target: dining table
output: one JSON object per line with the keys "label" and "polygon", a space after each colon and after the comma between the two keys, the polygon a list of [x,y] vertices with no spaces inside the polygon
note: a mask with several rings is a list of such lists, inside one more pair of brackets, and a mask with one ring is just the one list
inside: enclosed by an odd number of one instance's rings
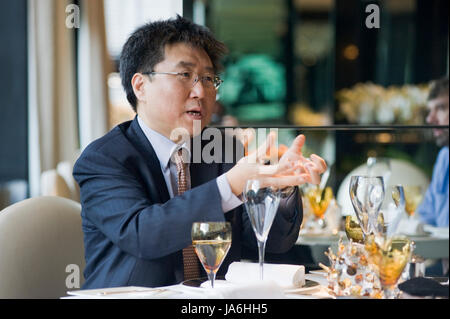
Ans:
{"label": "dining table", "polygon": [[[202,304],[201,300],[228,300],[231,305],[239,305],[240,300],[251,300],[253,306],[261,310],[261,306],[265,308],[270,300],[290,300],[301,299],[305,300],[342,299],[371,299],[368,297],[346,296],[337,296],[332,293],[329,288],[326,273],[320,270],[308,272],[305,276],[306,286],[302,288],[287,290],[280,288],[274,281],[263,281],[259,283],[245,284],[238,287],[231,285],[224,280],[218,280],[214,288],[211,288],[206,285],[196,286],[181,283],[173,285],[152,288],[148,287],[138,287],[134,286],[68,291],[66,295],[59,299],[95,299],[99,300],[118,299],[171,299],[189,302],[193,301],[197,304]],[[448,299],[448,293],[447,297],[431,296],[417,296],[402,292],[397,299]],[[446,280],[439,283],[448,289],[448,277]],[[208,282],[205,277],[204,282]]]}
{"label": "dining table", "polygon": [[217,279],[215,283],[215,287],[211,288],[207,279],[191,280],[191,283],[183,282],[178,284],[153,288],[132,286],[68,291],[66,296],[60,297],[63,299],[335,299],[336,297],[330,294],[327,287],[328,284],[325,273],[321,271],[305,274],[306,283],[303,287],[292,289],[284,289],[271,280],[267,280],[239,285],[228,282],[224,279]]}
{"label": "dining table", "polygon": [[[349,296],[335,296],[330,290],[326,271],[322,269],[314,269],[298,264],[273,264],[269,265],[265,263],[267,270],[275,268],[275,272],[263,280],[249,279],[248,269],[239,274],[239,278],[247,282],[228,280],[233,277],[220,277],[215,280],[214,288],[210,288],[210,283],[207,278],[188,280],[177,284],[153,288],[145,287],[121,287],[68,291],[66,296],[60,298],[65,299],[178,299],[182,300],[201,299],[220,299],[224,300],[243,299],[334,299],[341,299],[356,298]],[[325,253],[329,249],[337,252],[338,242],[349,243],[344,231],[340,231],[334,234],[324,233],[307,233],[300,231],[295,247],[306,246],[310,248],[315,263],[329,264],[328,259]],[[448,258],[449,252],[448,237],[444,231],[440,236],[430,234],[418,236],[409,236],[415,243],[415,254],[419,255],[426,259]],[[298,273],[295,267],[303,267],[301,272],[304,279],[302,286],[289,287],[282,285],[285,276],[280,275],[281,269],[276,267],[288,267]],[[258,263],[244,260],[236,264],[247,266],[257,267]],[[401,298],[407,299],[416,298],[402,293]],[[231,267],[226,274],[229,275]],[[249,273],[257,273],[255,270]]]}

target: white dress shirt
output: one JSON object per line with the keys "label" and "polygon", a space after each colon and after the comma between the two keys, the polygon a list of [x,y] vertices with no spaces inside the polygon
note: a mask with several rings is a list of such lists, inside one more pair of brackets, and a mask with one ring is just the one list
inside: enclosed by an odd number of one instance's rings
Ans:
{"label": "white dress shirt", "polygon": [[[153,147],[160,163],[161,169],[169,192],[170,198],[173,198],[177,192],[177,172],[175,164],[170,159],[173,153],[177,151],[181,148],[184,148],[190,156],[190,152],[185,143],[181,145],[175,143],[166,137],[148,127],[138,115],[138,123],[149,141]],[[221,203],[224,213],[225,213],[235,208],[243,203],[239,198],[232,193],[231,188],[224,173],[215,179],[222,199]],[[187,170],[187,175],[188,185],[190,189],[190,170]]]}

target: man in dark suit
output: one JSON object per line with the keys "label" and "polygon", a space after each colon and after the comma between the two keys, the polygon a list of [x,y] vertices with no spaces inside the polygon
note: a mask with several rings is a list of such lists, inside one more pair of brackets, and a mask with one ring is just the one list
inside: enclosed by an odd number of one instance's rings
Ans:
{"label": "man in dark suit", "polygon": [[[174,156],[181,153],[186,163],[197,155],[193,140],[209,122],[220,80],[216,75],[220,68],[219,61],[225,51],[225,46],[214,38],[208,30],[178,16],[174,19],[147,24],[135,31],[124,45],[120,63],[122,81],[128,100],[137,114],[134,120],[120,124],[104,136],[93,142],[85,149],[75,165],[73,174],[80,186],[86,263],[84,288],[124,286],[161,286],[174,284],[186,279],[183,267],[183,251],[192,244],[190,236],[192,223],[198,221],[229,221],[232,225],[232,246],[218,274],[224,274],[231,262],[240,260],[242,245],[255,246],[256,240],[247,215],[243,209],[241,194],[248,179],[260,179],[263,183],[277,187],[289,187],[307,182],[318,183],[320,174],[326,169],[326,163],[318,156],[312,154],[311,159],[305,159],[300,152],[306,137],[299,135],[277,164],[263,166],[259,162],[274,143],[274,135],[269,136],[268,143],[254,153],[242,158],[235,164],[221,160],[211,163],[203,158],[198,162],[192,160],[185,174],[188,190],[180,192],[180,172],[173,161]],[[295,187],[282,201],[270,232],[266,248],[268,252],[285,252],[295,244],[302,219],[301,199]],[[179,130],[186,133],[188,138],[180,139]],[[195,132],[195,123],[200,124],[200,132]]]}

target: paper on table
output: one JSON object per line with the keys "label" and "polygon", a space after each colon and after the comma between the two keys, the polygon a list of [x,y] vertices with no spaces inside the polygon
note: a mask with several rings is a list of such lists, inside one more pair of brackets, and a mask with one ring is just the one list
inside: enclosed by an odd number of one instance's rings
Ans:
{"label": "paper on table", "polygon": [[[305,267],[301,265],[275,264],[264,264],[264,281],[272,281],[284,289],[301,288],[305,283]],[[229,267],[225,279],[232,283],[240,284],[256,282],[260,281],[259,276],[259,263],[241,262],[233,262]]]}
{"label": "paper on table", "polygon": [[118,298],[120,299],[129,298],[133,299],[138,298],[171,298],[173,294],[178,294],[178,292],[169,290],[164,288],[154,288],[134,286],[126,286],[124,287],[105,288],[97,289],[90,289],[82,290],[68,291],[67,294],[73,296],[77,296],[87,298]]}

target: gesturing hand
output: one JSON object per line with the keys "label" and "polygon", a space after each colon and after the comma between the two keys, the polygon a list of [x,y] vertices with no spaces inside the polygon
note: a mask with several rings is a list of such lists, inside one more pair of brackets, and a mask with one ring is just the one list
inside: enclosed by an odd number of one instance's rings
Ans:
{"label": "gesturing hand", "polygon": [[305,136],[301,135],[297,136],[289,148],[280,159],[278,163],[267,165],[263,164],[267,154],[275,148],[276,132],[271,132],[264,143],[256,150],[241,159],[231,170],[227,172],[227,178],[234,194],[239,195],[242,191],[245,184],[248,179],[259,179],[263,185],[272,186],[282,188],[289,186],[296,186],[307,182],[317,184],[320,182],[320,174],[326,170],[327,166],[324,160],[320,157],[314,154],[308,159],[302,155],[302,148],[305,142]]}
{"label": "gesturing hand", "polygon": [[304,135],[302,134],[296,137],[291,145],[287,151],[283,155],[280,159],[279,164],[281,167],[285,167],[289,163],[297,163],[293,166],[296,168],[293,172],[286,174],[291,175],[301,175],[305,178],[308,183],[316,184],[320,184],[320,174],[326,171],[327,167],[326,162],[319,156],[315,154],[312,154],[309,159],[304,157],[302,153],[302,149],[306,139]]}

